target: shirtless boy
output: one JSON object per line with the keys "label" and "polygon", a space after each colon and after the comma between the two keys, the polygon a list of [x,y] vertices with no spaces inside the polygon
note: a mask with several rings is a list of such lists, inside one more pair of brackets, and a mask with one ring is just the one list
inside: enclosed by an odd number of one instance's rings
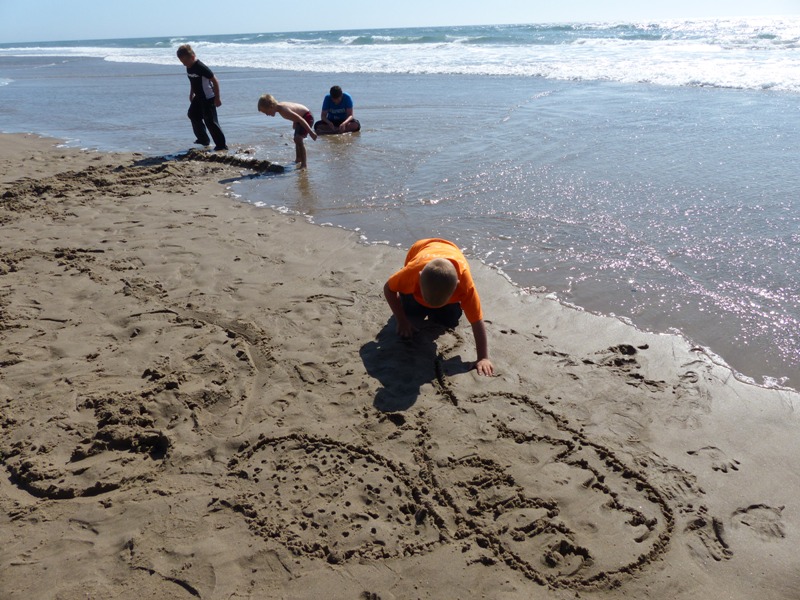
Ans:
{"label": "shirtless boy", "polygon": [[294,123],[294,139],[296,150],[295,163],[299,164],[301,168],[307,168],[307,157],[304,142],[305,137],[310,136],[314,141],[318,138],[313,129],[314,119],[309,109],[304,105],[293,102],[279,102],[271,94],[264,94],[258,99],[258,111],[274,118],[276,114]]}

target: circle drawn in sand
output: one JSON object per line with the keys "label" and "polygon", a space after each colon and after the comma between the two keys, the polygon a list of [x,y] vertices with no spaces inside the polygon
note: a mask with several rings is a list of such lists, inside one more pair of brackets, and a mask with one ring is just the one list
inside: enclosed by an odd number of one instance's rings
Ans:
{"label": "circle drawn in sand", "polygon": [[356,558],[386,558],[419,554],[442,541],[441,522],[433,509],[403,471],[384,458],[370,450],[324,438],[316,438],[297,434],[273,439],[263,437],[252,447],[243,449],[239,457],[232,460],[230,467],[233,475],[250,481],[257,491],[240,498],[234,509],[245,515],[254,531],[265,538],[277,539],[296,555],[322,558],[334,564]]}
{"label": "circle drawn in sand", "polygon": [[[445,446],[426,445],[422,457],[433,486],[453,509],[458,527],[475,535],[478,545],[526,577],[546,586],[577,589],[615,585],[665,554],[674,526],[674,517],[667,501],[643,474],[626,466],[611,449],[590,439],[568,421],[526,395],[507,392],[471,394],[461,399],[443,378],[438,381],[443,396],[457,407],[468,403],[486,431],[494,430],[496,437],[488,442],[493,452],[482,457],[480,451],[459,456]],[[427,439],[436,439],[452,428],[452,417],[443,412],[427,424]],[[493,413],[501,402],[513,407],[502,420]]]}

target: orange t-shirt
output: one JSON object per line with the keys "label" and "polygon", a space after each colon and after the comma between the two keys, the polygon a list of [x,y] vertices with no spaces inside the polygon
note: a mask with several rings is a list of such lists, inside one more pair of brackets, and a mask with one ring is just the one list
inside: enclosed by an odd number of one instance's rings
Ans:
{"label": "orange t-shirt", "polygon": [[448,304],[459,302],[468,320],[472,324],[483,319],[481,303],[471,275],[467,261],[462,253],[456,245],[446,240],[433,238],[418,240],[408,251],[403,268],[392,275],[387,282],[390,290],[397,293],[406,294],[412,294],[417,302],[424,306],[429,306],[422,297],[419,281],[419,274],[429,261],[438,258],[450,260],[457,272],[459,283]]}

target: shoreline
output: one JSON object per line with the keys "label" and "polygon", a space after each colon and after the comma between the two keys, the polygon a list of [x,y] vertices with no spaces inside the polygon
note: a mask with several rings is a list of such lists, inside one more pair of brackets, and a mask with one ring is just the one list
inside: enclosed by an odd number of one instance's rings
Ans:
{"label": "shoreline", "polygon": [[800,523],[796,497],[800,394],[746,384],[678,336],[640,332],[621,320],[576,310],[543,296],[523,294],[501,274],[480,263],[470,264],[484,306],[496,378],[480,378],[469,368],[475,352],[468,325],[447,333],[425,328],[411,344],[396,340],[380,290],[385,279],[402,264],[403,249],[358,243],[357,233],[318,225],[232,199],[222,183],[241,174],[241,168],[195,161],[166,161],[53,147],[54,140],[0,134],[0,218],[4,233],[0,267],[0,454],[5,472],[0,481],[0,582],[11,598],[123,596],[316,598],[335,589],[336,597],[425,598],[482,597],[526,598],[545,593],[554,598],[794,598],[800,562],[792,551]]}
{"label": "shoreline", "polygon": [[[672,336],[680,338],[687,345],[702,353],[712,362],[722,368],[730,371],[732,376],[743,384],[766,389],[794,393],[800,393],[798,389],[780,382],[779,380],[792,380],[789,376],[776,377],[769,375],[758,375],[762,380],[761,384],[752,376],[738,370],[729,364],[726,359],[711,348],[695,341],[686,333],[674,327],[664,331],[659,331],[638,325],[629,317],[606,313],[586,308],[562,298],[554,291],[538,291],[529,289],[517,282],[500,268],[481,262],[484,266],[498,275],[514,288],[515,294],[532,296],[549,299],[558,304],[566,310],[575,311],[614,320],[643,334]],[[245,195],[237,194],[234,196],[248,205],[285,215],[301,218],[314,227],[331,228],[358,235],[361,239],[358,243],[368,248],[385,246],[406,251],[400,246],[389,242],[368,239],[359,228],[349,228],[343,225],[317,222],[313,215],[289,209],[281,210]],[[468,256],[469,261],[473,262],[480,259]]]}

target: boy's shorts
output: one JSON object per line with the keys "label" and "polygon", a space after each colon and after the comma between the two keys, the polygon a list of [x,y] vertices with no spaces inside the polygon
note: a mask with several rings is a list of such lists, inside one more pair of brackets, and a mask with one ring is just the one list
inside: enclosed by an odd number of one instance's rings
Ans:
{"label": "boy's shorts", "polygon": [[[337,128],[344,122],[344,119],[339,120],[335,120],[331,119],[332,124]],[[350,123],[354,123],[356,127],[355,131],[359,131],[361,127],[360,123],[357,119],[353,119]]]}
{"label": "boy's shorts", "polygon": [[446,328],[452,329],[457,327],[459,321],[462,314],[461,306],[458,302],[450,304],[437,308],[432,308],[426,307],[417,302],[412,294],[401,294],[400,297],[405,312],[407,316],[426,317],[430,320],[441,325]]}
{"label": "boy's shorts", "polygon": [[[308,132],[300,124],[296,123],[294,125],[294,133],[295,137],[305,138],[308,136]],[[314,124],[314,119],[311,112],[307,112],[307,113],[303,115],[304,120],[308,123],[311,128]]]}

